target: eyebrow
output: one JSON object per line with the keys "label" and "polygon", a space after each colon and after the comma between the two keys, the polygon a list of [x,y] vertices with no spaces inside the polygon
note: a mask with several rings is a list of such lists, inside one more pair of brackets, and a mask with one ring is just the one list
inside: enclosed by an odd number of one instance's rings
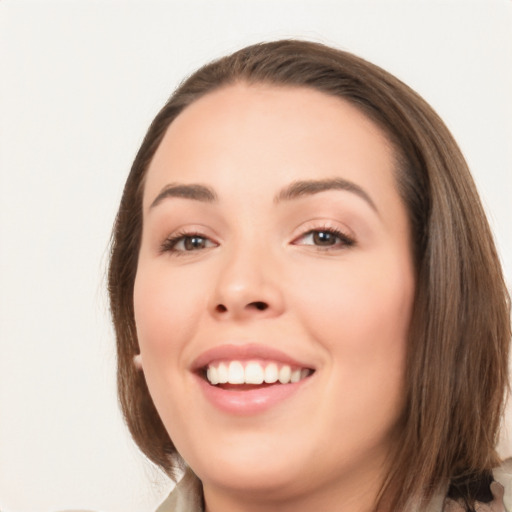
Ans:
{"label": "eyebrow", "polygon": [[368,193],[358,185],[342,178],[333,178],[331,179],[296,181],[287,186],[278,193],[274,199],[275,204],[284,200],[291,200],[306,196],[309,196],[326,191],[333,190],[341,190],[353,193],[362,198],[378,214],[378,210],[374,202]]}
{"label": "eyebrow", "polygon": [[[274,203],[297,199],[305,196],[309,196],[331,190],[341,190],[350,192],[355,194],[367,202],[368,205],[378,214],[378,210],[373,200],[364,189],[352,182],[341,178],[330,178],[332,179],[295,181],[281,190],[274,198]],[[149,207],[150,210],[155,207],[165,199],[170,198],[184,198],[202,202],[211,203],[217,202],[218,198],[214,190],[210,187],[199,184],[177,184],[176,183],[166,185],[155,198]]]}
{"label": "eyebrow", "polygon": [[213,189],[204,185],[196,184],[184,185],[186,184],[169,184],[163,188],[153,201],[149,207],[150,210],[155,207],[165,199],[168,198],[182,198],[211,203],[217,201],[217,196]]}

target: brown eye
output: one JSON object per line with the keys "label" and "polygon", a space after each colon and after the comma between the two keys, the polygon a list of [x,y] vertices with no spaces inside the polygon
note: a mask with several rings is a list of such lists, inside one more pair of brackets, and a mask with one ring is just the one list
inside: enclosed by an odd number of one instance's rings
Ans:
{"label": "brown eye", "polygon": [[347,235],[337,230],[331,229],[318,229],[309,231],[303,235],[294,242],[295,245],[300,245],[316,247],[324,249],[340,249],[352,246],[355,244],[355,240]]}
{"label": "brown eye", "polygon": [[328,231],[316,231],[312,233],[312,240],[314,245],[323,246],[330,246],[334,245],[339,241],[339,237],[333,233]]}
{"label": "brown eye", "polygon": [[200,249],[203,249],[207,247],[207,239],[204,237],[193,235],[195,236],[187,236],[183,238],[184,250],[188,251],[192,251]]}
{"label": "brown eye", "polygon": [[179,234],[165,240],[161,246],[161,253],[165,252],[177,254],[189,252],[195,252],[214,247],[219,245],[207,237],[199,234]]}

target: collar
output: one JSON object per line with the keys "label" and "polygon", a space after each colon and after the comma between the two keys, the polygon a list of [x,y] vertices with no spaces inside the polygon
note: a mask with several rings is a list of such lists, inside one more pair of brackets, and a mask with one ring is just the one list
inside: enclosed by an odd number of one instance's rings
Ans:
{"label": "collar", "polygon": [[[155,512],[204,512],[202,485],[199,479],[188,467],[182,478],[168,497]],[[485,504],[478,503],[477,508],[478,512],[512,512],[512,458],[505,460],[501,466],[493,470],[494,481],[491,485],[491,489],[494,499],[491,503]],[[463,506],[445,498],[447,489],[445,484],[435,495],[423,511],[428,512],[464,512]],[[407,512],[420,512],[423,508],[418,504],[407,507]]]}
{"label": "collar", "polygon": [[183,476],[166,500],[165,500],[155,512],[204,512],[202,485],[198,477],[194,474],[190,468],[187,468]]}

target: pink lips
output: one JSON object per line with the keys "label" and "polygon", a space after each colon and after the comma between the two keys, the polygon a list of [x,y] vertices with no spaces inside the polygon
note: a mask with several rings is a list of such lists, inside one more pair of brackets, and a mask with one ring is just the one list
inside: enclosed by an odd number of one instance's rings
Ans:
{"label": "pink lips", "polygon": [[252,387],[244,390],[242,385],[241,390],[235,389],[231,386],[227,389],[212,385],[204,378],[203,371],[209,364],[221,360],[236,360],[240,361],[255,360],[268,360],[296,367],[311,368],[308,364],[295,360],[279,350],[266,346],[252,344],[248,345],[224,345],[213,348],[200,355],[192,364],[191,368],[202,393],[208,401],[218,409],[229,414],[242,415],[251,415],[263,412],[294,395],[309,383],[310,377],[294,383],[265,385]]}
{"label": "pink lips", "polygon": [[191,365],[192,369],[196,371],[217,360],[239,360],[262,359],[271,360],[292,366],[299,367],[309,367],[308,364],[298,361],[290,357],[282,351],[267,346],[254,344],[240,345],[227,344],[212,348],[201,354]]}

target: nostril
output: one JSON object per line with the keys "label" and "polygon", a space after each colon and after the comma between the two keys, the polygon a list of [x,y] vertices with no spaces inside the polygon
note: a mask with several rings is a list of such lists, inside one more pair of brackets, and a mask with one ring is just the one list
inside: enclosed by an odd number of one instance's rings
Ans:
{"label": "nostril", "polygon": [[[269,307],[269,306],[266,302],[260,301],[249,302],[245,307],[246,308],[261,311],[266,311]],[[215,311],[218,313],[225,313],[229,310],[228,309],[224,304],[219,304],[215,307]]]}
{"label": "nostril", "polygon": [[264,303],[266,302],[257,301],[249,304],[249,306],[251,306],[255,308],[260,311],[266,310],[268,308],[268,304]]}

